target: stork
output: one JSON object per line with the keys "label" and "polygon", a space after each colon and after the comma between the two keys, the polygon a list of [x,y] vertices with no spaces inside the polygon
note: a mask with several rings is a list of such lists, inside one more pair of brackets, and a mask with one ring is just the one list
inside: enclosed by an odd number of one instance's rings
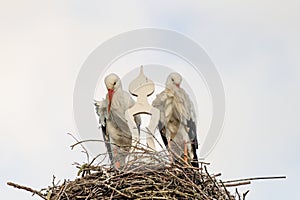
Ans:
{"label": "stork", "polygon": [[152,105],[160,110],[160,118],[159,122],[158,127],[160,131],[162,139],[167,149],[171,151],[171,154],[174,159],[178,161],[178,156],[182,158],[193,166],[195,167],[199,167],[197,155],[196,150],[198,149],[198,145],[196,127],[196,117],[193,104],[185,90],[181,88],[182,76],[178,73],[171,73],[168,77],[166,83],[166,87],[164,91],[157,95],[155,100],[152,103]]}
{"label": "stork", "polygon": [[[109,156],[111,162],[117,169],[124,166],[126,157],[131,149],[132,139],[132,135],[130,131],[125,118],[125,114],[126,110],[133,106],[135,102],[131,97],[129,93],[125,91],[123,91],[121,81],[119,77],[113,73],[108,75],[105,79],[105,84],[108,91],[106,98],[102,101],[95,101],[96,111],[99,117],[99,123],[100,123],[104,139]],[[134,118],[138,128],[141,123],[141,118],[137,114]]]}

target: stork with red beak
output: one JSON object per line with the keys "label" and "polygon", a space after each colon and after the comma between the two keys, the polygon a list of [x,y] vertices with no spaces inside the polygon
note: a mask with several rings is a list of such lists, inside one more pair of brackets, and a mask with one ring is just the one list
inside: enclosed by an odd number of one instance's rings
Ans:
{"label": "stork with red beak", "polygon": [[[128,92],[122,90],[122,86],[120,78],[116,74],[112,73],[105,78],[105,84],[108,91],[106,98],[102,101],[95,101],[96,111],[99,117],[99,121],[101,125],[103,136],[111,162],[117,168],[124,166],[126,157],[131,149],[132,140],[132,136],[126,121],[125,116],[125,111],[133,106],[135,102],[133,100]],[[136,115],[135,120],[138,128],[141,124],[141,120],[140,116]]]}
{"label": "stork with red beak", "polygon": [[171,73],[168,77],[166,82],[166,86],[165,90],[158,94],[152,105],[160,110],[160,120],[158,125],[163,141],[165,145],[171,152],[174,161],[179,160],[178,157],[180,157],[187,162],[191,164],[195,167],[199,167],[197,155],[196,150],[198,149],[198,145],[196,129],[196,117],[193,105],[188,95],[185,90],[181,88],[182,76],[178,73]]}

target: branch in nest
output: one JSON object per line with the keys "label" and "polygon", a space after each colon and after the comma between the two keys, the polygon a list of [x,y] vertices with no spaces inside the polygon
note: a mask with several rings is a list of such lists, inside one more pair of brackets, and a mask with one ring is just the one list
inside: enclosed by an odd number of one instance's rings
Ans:
{"label": "branch in nest", "polygon": [[23,190],[30,192],[34,195],[36,194],[37,195],[46,200],[47,200],[45,196],[40,192],[31,188],[24,186],[16,184],[11,182],[7,182],[7,185],[11,186],[18,189]]}

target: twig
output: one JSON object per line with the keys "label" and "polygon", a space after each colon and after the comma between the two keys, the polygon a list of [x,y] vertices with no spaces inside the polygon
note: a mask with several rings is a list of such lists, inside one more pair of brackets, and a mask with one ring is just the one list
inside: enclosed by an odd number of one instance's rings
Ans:
{"label": "twig", "polygon": [[249,181],[243,181],[245,182],[241,182],[229,184],[224,184],[225,187],[235,187],[244,185],[251,184],[251,182]]}
{"label": "twig", "polygon": [[247,191],[243,194],[243,200],[245,200],[246,195],[249,193],[249,190]]}
{"label": "twig", "polygon": [[286,179],[286,176],[272,176],[268,177],[258,177],[250,178],[240,179],[225,181],[222,183],[228,183],[237,182],[246,181],[257,180],[261,180],[276,179]]}
{"label": "twig", "polygon": [[86,148],[81,144],[83,142],[81,141],[80,141],[74,136],[70,133],[67,134],[69,135],[76,141],[78,142],[74,145],[71,145],[71,149],[72,149],[78,144],[80,144],[82,148],[84,153],[85,153],[87,157],[87,161],[89,164],[89,154]]}
{"label": "twig", "polygon": [[11,186],[15,188],[27,191],[33,193],[31,194],[35,194],[46,200],[47,200],[45,196],[40,192],[38,191],[25,186],[20,185],[15,183],[9,182],[7,182],[7,185]]}
{"label": "twig", "polygon": [[222,181],[220,181],[221,185],[223,186],[229,200],[231,199],[230,195],[228,191]]}

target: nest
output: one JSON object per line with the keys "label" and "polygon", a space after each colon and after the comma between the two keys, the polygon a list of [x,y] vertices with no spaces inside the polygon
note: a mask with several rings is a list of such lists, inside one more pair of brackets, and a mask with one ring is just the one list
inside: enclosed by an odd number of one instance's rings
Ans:
{"label": "nest", "polygon": [[[188,199],[211,200],[225,200],[242,199],[238,192],[234,195],[230,194],[226,188],[226,184],[216,178],[222,174],[209,174],[207,170],[208,163],[200,162],[200,167],[196,168],[186,163],[170,163],[160,155],[147,152],[137,156],[129,162],[121,169],[105,165],[94,165],[90,164],[78,165],[79,171],[77,175],[81,177],[71,181],[66,179],[62,184],[56,183],[53,179],[52,185],[47,188],[40,191],[36,191],[32,189],[12,183],[7,183],[11,186],[26,190],[46,200],[74,200],[119,199]],[[244,194],[243,199],[245,198],[246,194]]]}
{"label": "nest", "polygon": [[145,167],[141,170],[133,169],[126,171],[117,171],[113,169],[104,169],[101,167],[90,166],[82,171],[87,172],[84,176],[73,181],[66,181],[61,185],[48,188],[45,194],[47,193],[50,199],[59,199],[63,200],[72,199],[195,199],[208,200],[217,199],[221,200],[230,199],[235,199],[235,197],[229,194],[229,193],[221,182],[216,180],[215,175],[210,175],[206,172],[199,171],[191,167],[175,166],[163,168],[164,169],[155,170]]}
{"label": "nest", "polygon": [[[222,174],[210,174],[207,169],[209,163],[199,162],[199,168],[195,168],[182,159],[175,163],[171,162],[167,154],[141,149],[139,153],[130,154],[131,159],[128,160],[125,165],[120,168],[114,166],[101,164],[103,160],[98,164],[93,164],[97,157],[89,163],[89,155],[86,149],[82,146],[87,156],[88,162],[82,165],[76,164],[79,170],[77,175],[79,178],[72,180],[66,180],[62,183],[55,183],[55,177],[53,177],[52,185],[39,191],[32,189],[28,187],[9,182],[7,184],[13,187],[31,192],[34,195],[38,195],[41,199],[48,200],[87,200],[110,199],[185,199],[212,200],[244,200],[249,190],[241,195],[236,189],[234,195],[228,191],[227,187],[234,187],[247,184],[250,184],[250,180],[286,178],[285,176],[273,177],[261,177],[226,181],[222,182],[218,177]],[[85,141],[78,142],[70,147],[73,147]]]}

